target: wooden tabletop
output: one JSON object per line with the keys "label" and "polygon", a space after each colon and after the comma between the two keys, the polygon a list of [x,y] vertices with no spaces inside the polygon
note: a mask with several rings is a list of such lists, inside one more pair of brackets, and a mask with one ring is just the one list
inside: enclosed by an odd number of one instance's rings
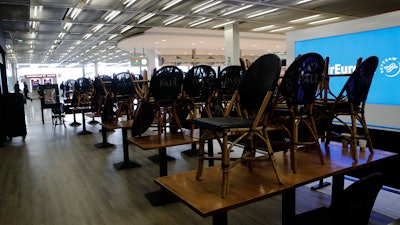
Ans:
{"label": "wooden tabletop", "polygon": [[251,172],[243,165],[239,165],[233,168],[230,173],[230,177],[229,192],[227,197],[223,199],[220,194],[221,189],[222,175],[220,165],[204,168],[201,180],[196,180],[196,171],[190,171],[158,178],[154,181],[175,195],[185,204],[201,216],[205,217],[215,215],[245,205],[280,194],[286,191],[323,178],[335,175],[343,174],[350,171],[376,163],[384,163],[386,159],[399,156],[395,153],[388,152],[375,149],[375,155],[370,155],[369,151],[360,152],[358,148],[357,151],[360,153],[358,162],[354,162],[350,155],[349,150],[342,150],[342,143],[331,142],[329,150],[325,150],[325,165],[321,165],[318,156],[316,152],[305,152],[299,149],[297,157],[298,169],[295,175],[290,168],[289,153],[285,157],[281,151],[275,154],[284,182],[283,186],[278,183],[270,162],[255,162]]}
{"label": "wooden tabletop", "polygon": [[118,121],[106,122],[102,122],[101,125],[106,128],[111,130],[113,129],[124,128],[128,128],[132,127],[133,123],[133,120],[124,120],[122,121]]}
{"label": "wooden tabletop", "polygon": [[198,141],[198,138],[192,137],[185,134],[182,138],[182,133],[171,133],[167,132],[169,133],[163,133],[160,138],[157,134],[155,135],[148,135],[140,137],[129,137],[128,140],[130,142],[145,150],[157,149],[186,144],[189,144],[194,143]]}

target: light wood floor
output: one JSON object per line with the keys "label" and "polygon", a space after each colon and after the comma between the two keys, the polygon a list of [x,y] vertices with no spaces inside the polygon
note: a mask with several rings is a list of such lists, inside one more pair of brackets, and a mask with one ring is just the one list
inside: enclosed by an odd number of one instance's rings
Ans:
{"label": "light wood floor", "polygon": [[[108,138],[110,142],[116,144],[116,148],[99,149],[95,148],[94,144],[101,142],[100,126],[87,124],[87,129],[94,134],[80,136],[76,134],[82,130],[82,126],[74,127],[69,125],[73,120],[71,115],[67,115],[67,127],[59,126],[53,129],[50,119],[50,110],[45,110],[45,124],[42,124],[38,99],[28,102],[25,109],[28,134],[24,140],[20,137],[14,137],[4,148],[0,148],[0,224],[9,225],[125,225],[133,224],[138,225],[188,224],[207,225],[213,224],[211,218],[203,218],[193,212],[181,203],[175,203],[163,206],[153,207],[143,195],[148,192],[158,190],[158,186],[153,181],[159,174],[159,166],[146,158],[158,151],[143,151],[130,144],[130,157],[140,163],[142,167],[121,171],[114,169],[113,164],[122,160],[122,137],[120,129],[109,133]],[[244,224],[253,225],[261,224],[276,225],[281,224],[281,196],[272,198],[233,210],[228,213],[229,224],[234,225]],[[297,212],[308,210],[323,205],[329,205],[330,196],[302,187],[297,190]],[[169,174],[195,169],[197,161],[195,157],[191,157],[181,154],[182,150],[190,149],[190,145],[167,149],[167,153],[177,159],[168,163]],[[394,219],[373,212],[370,224],[381,225],[388,223]],[[77,114],[77,121],[81,122],[81,117]]]}

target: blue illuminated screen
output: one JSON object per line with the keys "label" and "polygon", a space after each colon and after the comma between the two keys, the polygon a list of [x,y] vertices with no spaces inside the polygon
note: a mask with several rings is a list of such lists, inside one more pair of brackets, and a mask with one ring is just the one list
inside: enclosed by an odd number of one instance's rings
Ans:
{"label": "blue illuminated screen", "polygon": [[[354,72],[356,62],[359,57],[365,59],[373,55],[377,56],[379,60],[378,66],[374,76],[368,97],[367,103],[375,104],[400,105],[400,27],[382,29],[329,37],[295,42],[295,55],[311,52],[316,52],[320,54],[324,57],[329,57],[329,74],[344,74]],[[330,88],[333,93],[337,95],[339,93],[348,77],[332,77],[330,80]]]}

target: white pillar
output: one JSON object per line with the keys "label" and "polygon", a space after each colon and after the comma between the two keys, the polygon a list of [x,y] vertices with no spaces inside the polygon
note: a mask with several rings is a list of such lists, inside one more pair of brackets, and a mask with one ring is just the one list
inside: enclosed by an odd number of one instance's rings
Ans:
{"label": "white pillar", "polygon": [[239,26],[237,22],[227,26],[224,28],[225,46],[225,62],[227,66],[232,65],[240,65],[240,52],[239,31]]}
{"label": "white pillar", "polygon": [[[147,72],[148,76],[151,76],[153,73],[154,68],[156,68],[156,58],[158,57],[155,49],[147,49],[145,52],[148,59]],[[149,79],[152,77],[148,77]]]}

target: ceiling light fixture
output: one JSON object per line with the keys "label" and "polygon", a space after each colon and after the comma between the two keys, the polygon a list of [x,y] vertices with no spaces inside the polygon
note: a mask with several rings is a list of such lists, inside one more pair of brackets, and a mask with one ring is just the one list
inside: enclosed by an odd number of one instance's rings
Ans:
{"label": "ceiling light fixture", "polygon": [[274,9],[272,9],[265,11],[264,10],[256,12],[246,17],[248,18],[252,18],[264,15],[270,13],[274,12],[280,9],[276,8]]}
{"label": "ceiling light fixture", "polygon": [[231,10],[221,15],[222,16],[230,15],[231,14],[247,9],[253,6],[254,5],[245,5],[247,6],[243,6],[234,10]]}
{"label": "ceiling light fixture", "polygon": [[230,22],[226,22],[218,25],[213,26],[212,28],[218,28],[226,26],[227,25],[232,24],[236,21],[228,21]]}
{"label": "ceiling light fixture", "polygon": [[272,30],[269,32],[278,32],[292,29],[294,27],[290,26],[288,27],[280,28],[278,29]]}
{"label": "ceiling light fixture", "polygon": [[309,16],[298,19],[292,20],[288,22],[292,23],[296,23],[303,22],[309,20],[311,20],[320,16],[320,14],[316,14],[318,15]]}
{"label": "ceiling light fixture", "polygon": [[298,2],[297,1],[296,5],[303,4],[311,1],[313,0],[302,0]]}
{"label": "ceiling light fixture", "polygon": [[166,10],[171,7],[182,1],[183,0],[174,0],[169,3],[163,8],[162,7],[162,11]]}
{"label": "ceiling light fixture", "polygon": [[58,38],[62,39],[65,35],[67,33],[61,32],[58,36]]}
{"label": "ceiling light fixture", "polygon": [[197,13],[207,9],[216,5],[220,4],[223,1],[218,1],[214,2],[213,0],[209,1],[208,1],[193,8],[192,7],[193,13]]}
{"label": "ceiling light fixture", "polygon": [[202,19],[197,20],[189,24],[189,27],[192,27],[197,26],[204,23],[208,22],[212,20],[211,18],[207,18],[206,20],[206,18],[202,18]]}
{"label": "ceiling light fixture", "polygon": [[257,28],[252,29],[252,31],[259,32],[257,31],[262,31],[271,29],[275,27],[275,25],[267,25],[269,26],[265,26]]}
{"label": "ceiling light fixture", "polygon": [[72,24],[73,23],[66,23],[64,26],[64,30],[67,31],[71,28]]}
{"label": "ceiling light fixture", "polygon": [[110,35],[111,36],[107,39],[110,40],[118,36],[118,34],[114,34]]}
{"label": "ceiling light fixture", "polygon": [[104,25],[105,24],[99,24],[95,26],[92,30],[94,32],[96,32],[101,29]]}
{"label": "ceiling light fixture", "polygon": [[68,11],[67,15],[69,15],[72,20],[75,20],[78,15],[79,15],[82,10],[81,8],[72,8],[74,9],[69,8]]}
{"label": "ceiling light fixture", "polygon": [[105,18],[106,21],[109,22],[112,20],[122,12],[120,11],[111,11]]}
{"label": "ceiling light fixture", "polygon": [[83,38],[83,39],[87,40],[88,38],[92,36],[92,33],[88,33],[84,35]]}
{"label": "ceiling light fixture", "polygon": [[154,16],[156,15],[153,13],[148,13],[148,14],[142,17],[138,22],[138,24],[142,23],[147,20],[153,17]]}
{"label": "ceiling light fixture", "polygon": [[317,24],[329,22],[339,19],[341,17],[336,17],[332,18],[321,20],[308,23],[308,24],[312,25]]}
{"label": "ceiling light fixture", "polygon": [[137,1],[135,0],[127,0],[123,2],[123,6],[124,4],[126,8],[130,6],[135,2]]}
{"label": "ceiling light fixture", "polygon": [[176,22],[184,18],[184,16],[176,16],[178,15],[174,16],[164,21],[163,20],[164,25],[168,25]]}
{"label": "ceiling light fixture", "polygon": [[122,33],[120,34],[124,33],[129,30],[133,28],[135,26],[129,25],[126,26],[122,29],[120,33]]}

